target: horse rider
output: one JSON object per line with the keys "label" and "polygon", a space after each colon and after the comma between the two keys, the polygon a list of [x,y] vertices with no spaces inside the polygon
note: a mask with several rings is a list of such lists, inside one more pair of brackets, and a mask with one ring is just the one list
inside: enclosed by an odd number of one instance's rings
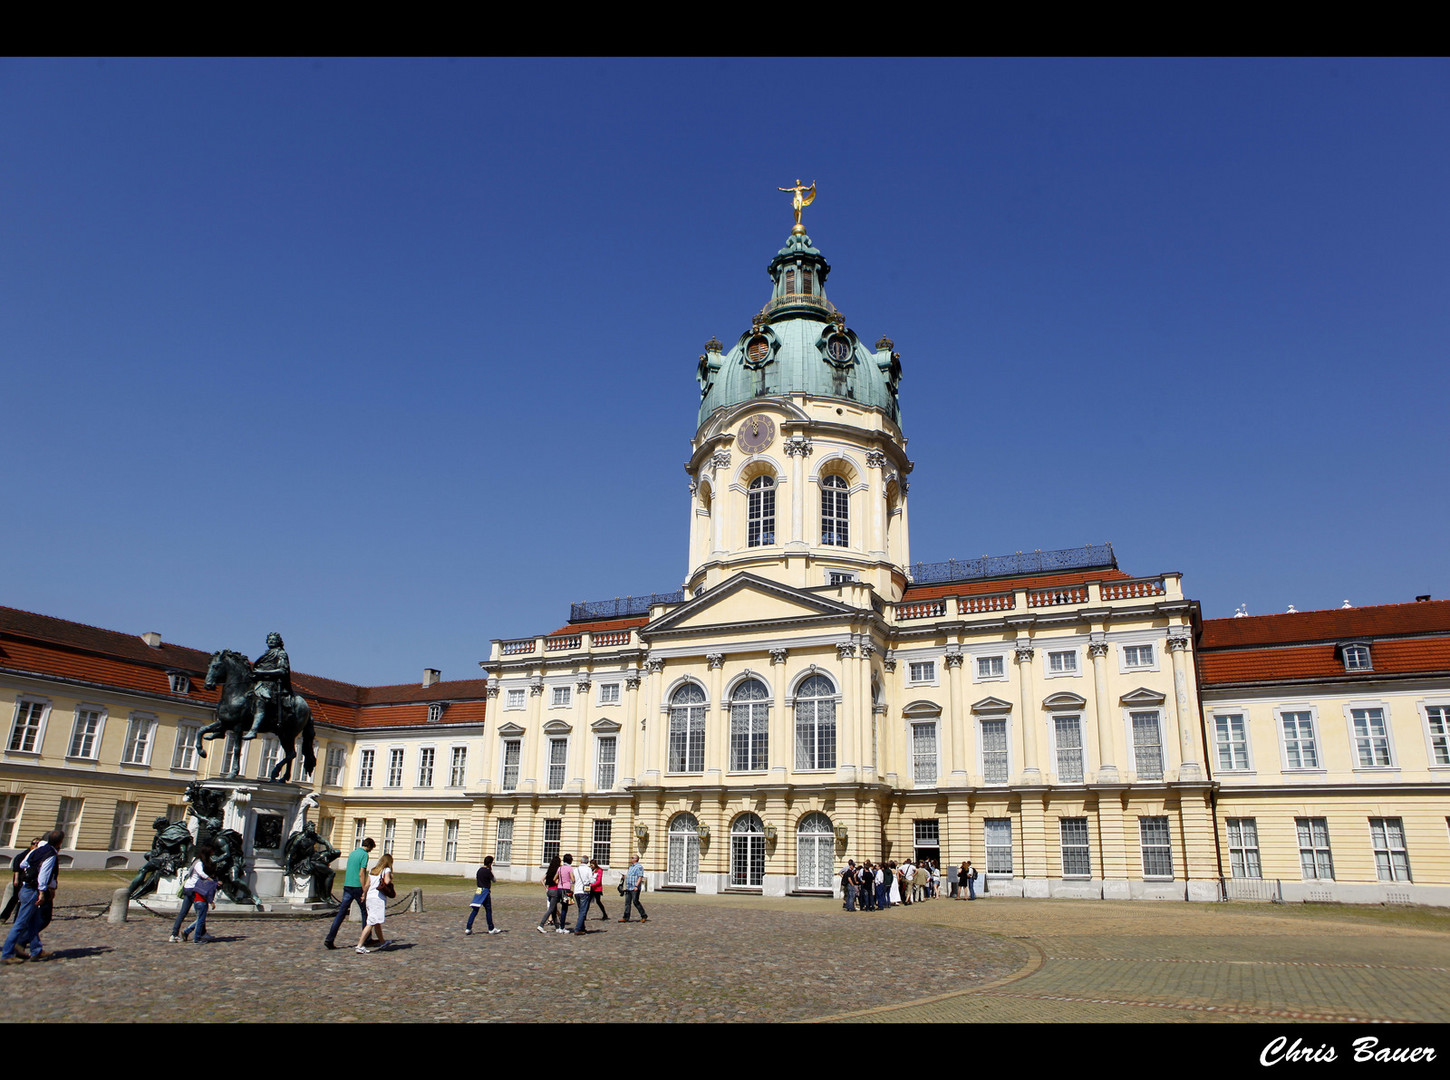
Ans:
{"label": "horse rider", "polygon": [[253,664],[252,673],[253,677],[254,713],[251,728],[241,737],[245,740],[254,739],[259,733],[265,719],[269,702],[276,701],[278,726],[283,722],[281,712],[292,692],[290,677],[290,662],[279,633],[273,632],[267,636],[267,651]]}

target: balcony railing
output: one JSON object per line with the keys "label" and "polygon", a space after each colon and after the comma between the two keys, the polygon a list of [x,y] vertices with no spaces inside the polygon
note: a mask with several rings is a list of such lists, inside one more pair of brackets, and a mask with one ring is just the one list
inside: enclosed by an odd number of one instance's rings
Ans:
{"label": "balcony railing", "polygon": [[546,651],[574,650],[580,648],[583,636],[579,634],[554,636],[545,638]]}
{"label": "balcony railing", "polygon": [[897,609],[897,620],[907,620],[940,617],[946,614],[946,600],[932,600],[903,604],[898,604]]}
{"label": "balcony railing", "polygon": [[912,564],[908,569],[912,581],[921,584],[1092,568],[1118,568],[1110,543],[1077,548],[993,556],[964,560],[950,559],[945,562]]}
{"label": "balcony railing", "polygon": [[628,596],[611,600],[571,604],[570,623],[594,619],[617,618],[643,614],[647,615],[652,605],[681,603],[684,599],[684,592],[682,588],[670,593],[656,593],[640,596]]}
{"label": "balcony railing", "polygon": [[958,598],[958,614],[971,614],[1014,609],[1015,605],[1015,595],[1011,593],[995,594],[964,597]]}
{"label": "balcony railing", "polygon": [[1104,582],[1101,588],[1102,600],[1115,600],[1165,595],[1166,591],[1164,580],[1159,578],[1126,581]]}
{"label": "balcony railing", "polygon": [[1029,590],[1027,599],[1029,607],[1042,607],[1085,603],[1088,599],[1088,590],[1085,584],[1047,589]]}
{"label": "balcony railing", "polygon": [[604,646],[627,645],[632,637],[629,629],[598,632],[592,634],[591,639],[593,646]]}
{"label": "balcony railing", "polygon": [[526,654],[534,651],[536,644],[535,638],[504,641],[500,643],[500,651],[503,656]]}

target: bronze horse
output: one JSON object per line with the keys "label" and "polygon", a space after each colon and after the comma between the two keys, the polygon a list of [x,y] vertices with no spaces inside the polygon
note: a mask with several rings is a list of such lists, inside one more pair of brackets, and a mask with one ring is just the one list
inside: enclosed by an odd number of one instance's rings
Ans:
{"label": "bronze horse", "polygon": [[[249,730],[254,713],[253,678],[249,658],[230,650],[221,650],[211,655],[205,679],[205,688],[212,689],[221,683],[222,691],[216,710],[216,721],[199,732],[198,753],[205,758],[203,740],[219,739],[229,732],[236,732],[239,737]],[[315,770],[314,727],[310,705],[299,695],[291,692],[269,707],[260,731],[277,735],[285,756],[272,770],[269,780],[290,780],[292,764],[296,757],[295,740],[300,733],[305,773]]]}

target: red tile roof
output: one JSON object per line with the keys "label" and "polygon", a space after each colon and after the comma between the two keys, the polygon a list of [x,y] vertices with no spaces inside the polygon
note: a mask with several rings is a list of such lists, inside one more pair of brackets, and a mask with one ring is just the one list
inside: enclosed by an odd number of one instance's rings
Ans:
{"label": "red tile roof", "polygon": [[1450,600],[1441,600],[1232,618],[1204,620],[1200,650],[1310,641],[1338,641],[1394,635],[1419,634],[1438,631],[1450,633]]}
{"label": "red tile roof", "polygon": [[934,599],[945,596],[965,596],[1013,592],[1017,589],[1030,589],[1051,588],[1080,584],[1091,581],[1133,580],[1131,575],[1110,567],[1092,570],[1046,575],[998,578],[922,586],[910,585],[901,599],[903,603]]}
{"label": "red tile roof", "polygon": [[1357,680],[1369,681],[1389,675],[1450,675],[1450,636],[1380,640],[1371,645],[1372,672],[1347,672],[1332,643],[1325,643],[1199,653],[1198,664],[1203,686],[1312,679]]}
{"label": "red tile roof", "polygon": [[572,623],[551,632],[546,636],[551,637],[576,634],[584,632],[602,632],[644,626],[649,622],[648,616],[640,616],[620,619]]}
{"label": "red tile roof", "polygon": [[[205,689],[202,682],[212,653],[163,642],[157,649],[147,645],[141,637],[0,606],[0,668],[195,702],[199,708],[213,708],[219,692]],[[317,722],[345,728],[425,724],[429,702],[452,702],[444,711],[444,723],[482,722],[485,710],[486,679],[442,681],[425,688],[422,683],[368,687],[294,671],[293,687],[308,699]],[[191,688],[187,695],[171,694],[167,670],[184,671],[190,676]]]}

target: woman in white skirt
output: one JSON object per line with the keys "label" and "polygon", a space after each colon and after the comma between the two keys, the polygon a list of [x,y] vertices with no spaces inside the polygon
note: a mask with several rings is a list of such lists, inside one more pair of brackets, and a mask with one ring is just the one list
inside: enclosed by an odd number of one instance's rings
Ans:
{"label": "woman in white skirt", "polygon": [[363,944],[375,934],[379,948],[385,948],[388,943],[382,934],[388,896],[382,891],[385,887],[391,893],[393,856],[385,853],[369,875],[368,888],[365,897],[366,921],[356,949],[359,954],[371,951]]}

